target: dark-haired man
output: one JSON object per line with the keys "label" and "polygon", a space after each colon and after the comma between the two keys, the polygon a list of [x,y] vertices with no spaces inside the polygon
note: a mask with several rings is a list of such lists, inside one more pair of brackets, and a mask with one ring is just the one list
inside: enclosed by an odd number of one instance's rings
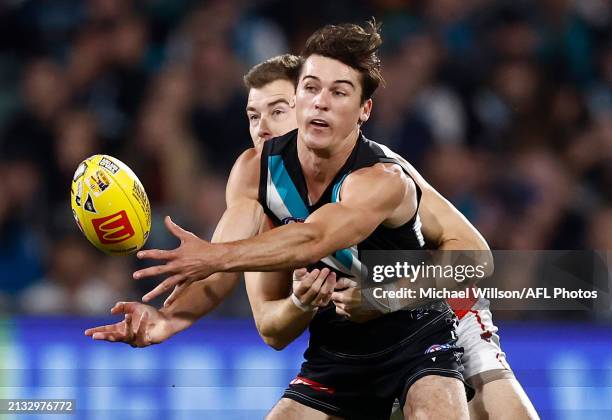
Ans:
{"label": "dark-haired man", "polygon": [[[468,360],[464,374],[478,390],[475,400],[469,405],[471,419],[498,417],[500,413],[510,414],[518,418],[527,418],[527,412],[533,409],[529,401],[505,364],[503,353],[494,339],[496,328],[491,322],[489,309],[478,302],[470,311],[463,311],[459,325],[459,343],[465,350],[464,360]],[[122,341],[135,345],[147,345],[165,340],[207,313],[212,308],[207,299],[202,299],[200,292],[208,288],[218,300],[222,300],[230,291],[226,284],[239,281],[232,273],[217,273],[207,279],[190,285],[189,291],[175,303],[158,311],[146,305],[134,302],[119,304],[115,310],[121,309],[130,318],[145,312],[150,313],[149,319],[138,326],[131,323],[129,331],[125,321],[112,325],[88,330],[88,334],[100,339]],[[286,54],[268,60],[252,68],[244,78],[249,94],[247,113],[252,140],[258,148],[264,141],[295,129],[294,93],[300,62],[298,57]],[[439,249],[487,249],[486,243],[474,228],[410,166],[412,176],[423,191],[419,214],[422,221],[425,239]],[[296,337],[306,326],[287,313],[294,309],[292,302],[286,297],[290,292],[290,282],[280,277],[275,287],[269,278],[264,282],[252,274],[246,276],[249,295],[255,318],[260,331],[269,333],[270,312],[275,312],[275,317],[283,319],[284,325],[276,325],[276,331],[263,336],[268,343],[277,348],[282,348]],[[337,312],[352,316],[352,302],[357,290],[335,292]],[[290,304],[280,310],[273,305],[283,301]],[[189,314],[188,320],[182,322],[176,315],[182,313],[184,317]],[[248,219],[235,222],[241,224],[256,223]],[[482,339],[483,331],[488,332],[490,336]],[[270,293],[272,286],[276,289],[275,293]]]}
{"label": "dark-haired man", "polygon": [[[181,239],[182,245],[174,251],[151,250],[140,253],[140,257],[167,260],[166,264],[135,272],[136,278],[160,274],[171,275],[147,296],[152,297],[177,285],[185,285],[219,271],[284,270],[322,261],[340,272],[360,275],[359,247],[378,249],[420,249],[423,245],[417,212],[421,192],[406,170],[387,148],[363,138],[359,126],[368,119],[372,106],[371,96],[381,80],[377,49],[381,41],[374,24],[364,28],[354,25],[328,26],[316,32],[307,43],[296,95],[298,130],[265,143],[261,150],[240,157],[231,175],[245,183],[239,199],[262,204],[267,215],[280,227],[247,240],[220,244],[207,243],[167,223]],[[467,406],[459,363],[460,349],[454,346],[454,316],[444,301],[434,301],[414,311],[397,311],[363,324],[353,323],[337,315],[333,307],[318,310],[311,323],[311,339],[300,374],[270,414],[270,418],[316,418],[321,415],[353,418],[385,418],[395,397],[407,402],[404,409],[407,416],[425,415],[443,418],[468,418]],[[316,279],[296,303],[308,311],[325,284]],[[435,345],[438,351],[427,353]],[[291,221],[305,222],[282,225]]]}

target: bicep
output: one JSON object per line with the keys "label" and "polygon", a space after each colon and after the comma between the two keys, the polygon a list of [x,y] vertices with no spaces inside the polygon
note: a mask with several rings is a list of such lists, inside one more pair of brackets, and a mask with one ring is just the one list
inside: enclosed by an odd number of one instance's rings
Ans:
{"label": "bicep", "polygon": [[305,222],[317,225],[322,232],[321,237],[327,241],[335,242],[336,249],[348,247],[360,242],[368,236],[381,224],[391,227],[395,227],[403,224],[411,218],[416,210],[416,196],[414,182],[404,174],[395,170],[390,171],[386,168],[377,168],[370,171],[350,176],[342,187],[342,201],[325,205],[312,214]]}

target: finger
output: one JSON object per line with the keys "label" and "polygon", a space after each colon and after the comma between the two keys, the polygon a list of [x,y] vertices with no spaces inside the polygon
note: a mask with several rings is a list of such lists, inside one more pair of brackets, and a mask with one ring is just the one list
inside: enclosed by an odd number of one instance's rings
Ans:
{"label": "finger", "polygon": [[137,343],[143,344],[146,338],[145,339],[146,331],[146,325],[148,318],[148,314],[145,310],[141,316],[139,322],[138,328],[135,335]]}
{"label": "finger", "polygon": [[115,314],[123,313],[123,306],[125,302],[116,302],[114,306],[110,309],[111,314]]}
{"label": "finger", "polygon": [[328,296],[320,296],[316,298],[314,303],[312,304],[319,307],[324,307],[328,306],[331,300],[331,295],[326,295]]}
{"label": "finger", "polygon": [[334,289],[336,282],[336,273],[331,272],[326,278],[317,296],[314,300],[314,304],[318,306],[327,306],[327,305],[331,299],[331,295]]}
{"label": "finger", "polygon": [[116,330],[120,323],[116,323],[118,324],[110,324],[96,327],[92,328],[86,329],[84,333],[86,336],[90,336],[96,333],[103,332],[110,332]]}
{"label": "finger", "polygon": [[127,313],[124,318],[125,326],[124,333],[125,337],[131,339],[133,335],[133,319],[132,314]]}
{"label": "finger", "polygon": [[97,333],[92,336],[92,339],[97,340],[101,340],[113,342],[122,341],[124,341],[124,337],[123,335],[116,332],[111,332],[113,333]]}
{"label": "finger", "polygon": [[319,293],[323,284],[329,273],[329,268],[325,268],[321,270],[316,279],[312,284],[310,288],[302,295],[303,297],[302,301],[307,304],[313,302]]}
{"label": "finger", "polygon": [[187,286],[186,282],[176,286],[172,292],[164,302],[163,306],[165,307],[169,307],[180,295]]}
{"label": "finger", "polygon": [[357,287],[358,283],[355,281],[345,277],[341,277],[343,278],[338,279],[336,286],[336,290],[341,290],[343,289]]}
{"label": "finger", "polygon": [[319,292],[319,296],[330,297],[335,288],[337,282],[336,281],[336,274],[332,271],[326,278],[324,283],[323,284]]}
{"label": "finger", "polygon": [[92,339],[95,340],[101,340],[112,341],[108,338],[113,337],[114,337],[114,333],[109,333],[99,332],[101,333],[96,333],[92,335]]}
{"label": "finger", "polygon": [[175,223],[172,220],[170,216],[166,216],[164,219],[164,223],[165,223],[167,229],[175,236],[182,241],[188,237],[188,236],[192,235],[191,232],[185,230]]}
{"label": "finger", "polygon": [[307,275],[308,274],[308,270],[305,268],[302,268],[294,270],[293,275],[293,280],[296,281],[301,281],[303,277]]}
{"label": "finger", "polygon": [[349,318],[351,317],[349,313],[342,309],[338,307],[336,307],[336,314]]}
{"label": "finger", "polygon": [[160,275],[169,275],[174,273],[174,267],[168,264],[164,264],[162,265],[158,265],[139,270],[133,273],[133,278],[138,279],[155,276]]}
{"label": "finger", "polygon": [[94,339],[99,339],[99,337],[107,337],[112,336],[116,342],[117,339],[122,339],[125,335],[123,332],[125,323],[126,322],[122,321],[121,322],[114,324],[96,328],[96,331],[92,331],[91,337]]}
{"label": "finger", "polygon": [[117,315],[120,314],[132,313],[136,310],[137,306],[140,303],[136,302],[117,302],[113,308],[111,310],[111,314]]}
{"label": "finger", "polygon": [[334,302],[334,304],[336,307],[341,309],[345,311],[349,309],[348,308],[347,309],[346,304],[342,303]]}
{"label": "finger", "polygon": [[345,291],[340,292],[336,291],[334,292],[333,292],[331,296],[331,300],[335,303],[348,303],[349,300],[350,302],[350,299]]}
{"label": "finger", "polygon": [[170,260],[176,256],[175,250],[150,249],[146,250],[142,250],[137,253],[137,258],[142,259],[167,260]]}
{"label": "finger", "polygon": [[309,272],[307,270],[306,272],[301,278],[300,282],[300,286],[304,287],[305,291],[306,290],[311,287],[311,286],[315,280],[316,280],[320,273],[320,269],[315,269]]}
{"label": "finger", "polygon": [[189,283],[183,281],[185,276],[181,274],[176,274],[170,277],[165,280],[172,283],[179,282],[179,284],[175,285],[171,293],[164,302],[164,307],[169,306],[180,294],[189,284]]}
{"label": "finger", "polygon": [[175,286],[181,281],[179,276],[172,276],[161,283],[152,290],[143,296],[142,299],[145,303],[167,292]]}
{"label": "finger", "polygon": [[307,272],[297,284],[297,286],[294,282],[294,292],[296,296],[300,297],[309,290],[313,283],[319,275],[320,271],[321,270],[315,269],[313,271]]}
{"label": "finger", "polygon": [[[314,269],[306,274],[301,281],[296,284],[294,282],[294,293],[301,298],[302,297],[308,294],[311,289],[313,285],[316,281],[320,274],[320,269]],[[314,293],[311,297],[314,297]]]}

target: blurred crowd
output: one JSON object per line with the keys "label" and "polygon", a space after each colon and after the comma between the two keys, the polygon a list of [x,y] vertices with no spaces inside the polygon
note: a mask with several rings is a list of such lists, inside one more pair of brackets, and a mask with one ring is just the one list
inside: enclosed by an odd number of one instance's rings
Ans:
{"label": "blurred crowd", "polygon": [[[69,203],[70,181],[79,161],[95,153],[108,153],[126,162],[139,175],[154,209],[153,230],[147,247],[174,247],[178,243],[166,233],[161,220],[167,214],[198,235],[208,239],[224,208],[224,185],[233,161],[250,143],[245,112],[246,95],[241,77],[251,66],[271,56],[286,52],[299,53],[308,34],[326,23],[361,22],[374,15],[383,25],[382,63],[386,86],[375,94],[372,119],[363,127],[366,135],[405,156],[446,197],[464,213],[495,249],[612,249],[612,4],[605,0],[390,0],[285,2],[278,0],[53,0],[5,0],[0,3],[0,312],[38,314],[106,314],[116,300],[137,299],[154,283],[136,283],[130,275],[138,263],[134,257],[106,257],[89,245],[74,224]],[[249,311],[242,291],[218,312],[227,315],[246,315]]]}

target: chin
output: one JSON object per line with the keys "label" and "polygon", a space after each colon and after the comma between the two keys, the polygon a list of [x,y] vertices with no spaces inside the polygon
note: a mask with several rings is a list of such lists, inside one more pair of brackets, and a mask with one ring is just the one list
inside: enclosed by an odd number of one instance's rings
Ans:
{"label": "chin", "polygon": [[315,150],[328,148],[332,142],[332,136],[323,134],[316,133],[307,133],[303,138],[305,144],[309,149],[313,149]]}

